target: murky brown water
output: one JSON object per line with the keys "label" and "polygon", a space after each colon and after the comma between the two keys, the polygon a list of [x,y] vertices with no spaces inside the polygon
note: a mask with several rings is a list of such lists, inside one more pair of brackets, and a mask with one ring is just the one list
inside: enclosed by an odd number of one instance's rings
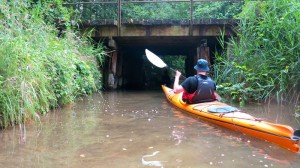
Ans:
{"label": "murky brown water", "polygon": [[[110,92],[94,95],[77,101],[76,105],[52,112],[42,118],[42,124],[27,124],[23,138],[20,139],[20,131],[18,127],[2,131],[0,135],[0,167],[11,168],[19,167],[30,168],[59,168],[91,168],[104,167],[115,168],[124,167],[128,168],[145,167],[180,167],[184,168],[229,167],[300,167],[300,155],[290,152],[275,145],[200,120],[174,107],[165,100],[164,93],[160,92]],[[267,106],[253,105],[243,109],[254,115],[271,121],[290,125],[295,128],[300,128],[294,117],[292,110],[277,105]]]}

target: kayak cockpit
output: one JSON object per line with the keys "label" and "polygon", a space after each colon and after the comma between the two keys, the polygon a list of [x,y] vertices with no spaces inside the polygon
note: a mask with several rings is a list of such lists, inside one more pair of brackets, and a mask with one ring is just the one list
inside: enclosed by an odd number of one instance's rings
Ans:
{"label": "kayak cockpit", "polygon": [[296,129],[298,130],[295,130],[292,137],[291,136],[291,140],[296,141],[294,142],[299,142],[300,140],[300,129]]}
{"label": "kayak cockpit", "polygon": [[220,107],[210,107],[208,108],[208,112],[215,113],[225,113],[234,112],[238,111],[238,109],[234,107],[230,106],[222,106]]}

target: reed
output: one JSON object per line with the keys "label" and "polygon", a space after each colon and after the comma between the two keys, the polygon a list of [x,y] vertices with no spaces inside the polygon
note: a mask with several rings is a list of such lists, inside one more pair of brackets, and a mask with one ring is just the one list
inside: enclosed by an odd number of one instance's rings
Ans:
{"label": "reed", "polygon": [[275,100],[279,103],[299,103],[300,75],[300,33],[300,18],[300,5],[299,1],[293,0],[278,0],[274,1],[246,1],[241,14],[237,17],[241,19],[237,33],[237,40],[232,38],[227,44],[228,50],[225,54],[217,56],[216,74],[215,75],[220,86],[220,92],[229,93],[232,98],[243,103],[248,100],[265,101]]}
{"label": "reed", "polygon": [[0,4],[0,99],[0,127],[5,128],[12,125],[30,121],[39,121],[39,115],[48,112],[51,108],[55,108],[73,102],[76,97],[95,92],[101,88],[101,75],[98,69],[101,62],[105,54],[101,45],[95,49],[88,37],[81,37],[70,29],[68,29],[64,32],[64,36],[59,38],[57,29],[52,25],[46,24],[41,14],[41,5],[30,6],[30,1],[1,1]]}

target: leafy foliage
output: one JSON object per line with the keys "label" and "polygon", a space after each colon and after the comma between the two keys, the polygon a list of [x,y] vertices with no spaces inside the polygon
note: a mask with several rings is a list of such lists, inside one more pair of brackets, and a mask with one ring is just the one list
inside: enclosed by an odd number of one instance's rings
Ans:
{"label": "leafy foliage", "polygon": [[39,121],[39,114],[43,114],[58,106],[73,102],[76,96],[92,93],[101,87],[101,76],[98,67],[101,60],[104,55],[103,48],[94,49],[91,42],[88,37],[80,37],[70,30],[65,30],[65,37],[58,37],[58,32],[53,25],[46,24],[44,11],[41,9],[46,6],[36,5],[31,1],[22,0],[24,1],[0,1],[0,104],[0,127],[6,127],[33,119]]}
{"label": "leafy foliage", "polygon": [[213,18],[220,19],[231,18],[235,18],[233,17],[241,12],[241,7],[243,3],[242,1],[239,2],[199,2],[195,4],[194,11],[194,18]]}
{"label": "leafy foliage", "polygon": [[174,69],[175,69],[181,72],[183,76],[184,74],[185,76],[185,61],[186,57],[181,55],[174,55],[170,56],[164,56],[164,58],[163,58],[166,64]]}
{"label": "leafy foliage", "polygon": [[233,39],[227,44],[228,48],[227,55],[221,55],[217,56],[218,63],[215,67],[216,71],[216,76],[219,84],[222,83],[220,91],[225,92],[229,92],[233,98],[241,102],[244,102],[249,99],[256,100],[271,100],[275,98],[278,102],[289,100],[293,100],[297,103],[299,98],[300,80],[300,33],[299,21],[300,15],[300,3],[295,0],[278,0],[274,1],[246,1],[242,12],[239,16],[241,19],[238,32],[238,40]]}
{"label": "leafy foliage", "polygon": [[[134,0],[122,0],[122,2],[128,2],[121,5],[121,15],[122,19],[190,19],[190,2],[169,2],[149,3],[128,3]],[[237,14],[241,11],[242,2],[194,2],[192,7],[193,9],[193,19],[210,18],[222,19],[225,18],[231,18]],[[86,1],[80,0],[68,0],[67,2],[71,3],[82,2],[91,2],[83,4],[73,5],[68,6],[71,7],[78,13],[77,18],[80,18],[80,20],[88,20],[111,19],[118,19],[118,6],[116,3],[112,4],[111,3],[101,4],[94,2],[100,2],[96,0],[87,0]],[[101,2],[117,2],[117,0],[111,1],[106,0],[106,1],[101,0]]]}

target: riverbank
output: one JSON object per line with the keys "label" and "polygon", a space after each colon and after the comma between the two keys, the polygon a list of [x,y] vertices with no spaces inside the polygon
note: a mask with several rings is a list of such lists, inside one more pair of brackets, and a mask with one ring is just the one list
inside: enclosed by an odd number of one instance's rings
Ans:
{"label": "riverbank", "polygon": [[230,42],[225,42],[223,33],[223,40],[220,40],[221,45],[228,51],[216,56],[216,66],[214,66],[214,74],[216,81],[219,86],[217,91],[222,95],[228,95],[228,98],[240,102],[241,106],[248,102],[265,102],[276,101],[283,104],[290,104],[299,108],[300,88],[300,55],[300,41],[299,37],[300,28],[299,26],[300,22],[299,18],[300,14],[300,2],[295,0],[288,1],[284,0],[279,0],[275,1],[245,1],[242,12],[236,17],[240,19],[237,32],[237,37],[230,39]]}
{"label": "riverbank", "polygon": [[[101,75],[99,67],[105,54],[103,47],[99,45],[95,48],[87,37],[83,37],[69,27],[62,31],[58,31],[56,26],[49,21],[45,21],[45,14],[42,10],[43,6],[40,4],[29,3],[32,1],[12,2],[1,1],[0,6],[0,69],[0,127],[5,128],[31,120],[39,121],[41,115],[45,114],[51,109],[73,102],[76,97],[93,93],[101,88]],[[51,15],[51,13],[46,14]]]}

